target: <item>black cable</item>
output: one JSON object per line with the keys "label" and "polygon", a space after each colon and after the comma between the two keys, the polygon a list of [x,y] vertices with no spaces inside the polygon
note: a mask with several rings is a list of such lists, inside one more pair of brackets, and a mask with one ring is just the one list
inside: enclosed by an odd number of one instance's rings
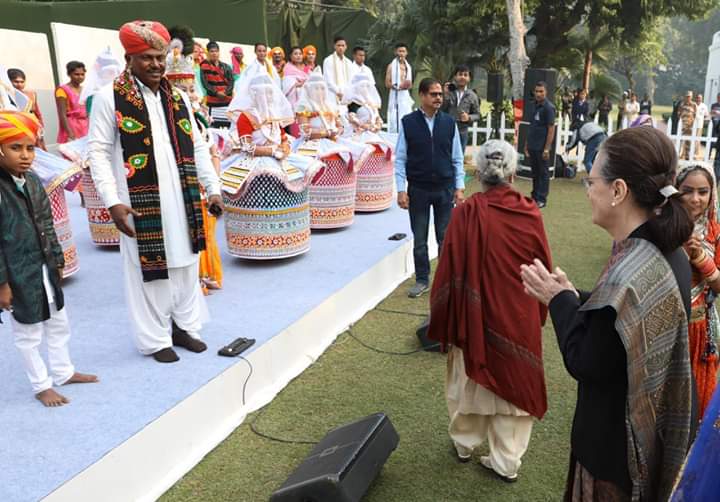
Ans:
{"label": "black cable", "polygon": [[262,432],[257,429],[256,424],[259,420],[263,413],[267,410],[269,406],[267,406],[259,411],[255,418],[250,422],[249,426],[252,432],[258,436],[262,438],[276,442],[287,444],[294,444],[315,445],[320,441],[301,440],[297,440],[282,438],[270,435]]}
{"label": "black cable", "polygon": [[374,310],[382,312],[398,314],[413,316],[426,318],[429,314],[424,314],[413,312],[404,311],[398,310],[387,309],[379,307],[376,307]]}
{"label": "black cable", "polygon": [[364,347],[372,351],[382,354],[400,356],[407,356],[415,354],[420,352],[425,351],[431,348],[439,347],[441,345],[439,343],[428,347],[421,347],[412,351],[402,352],[390,351],[378,348],[370,345],[365,342],[356,336],[352,331],[351,327],[349,327],[346,332],[350,337]]}

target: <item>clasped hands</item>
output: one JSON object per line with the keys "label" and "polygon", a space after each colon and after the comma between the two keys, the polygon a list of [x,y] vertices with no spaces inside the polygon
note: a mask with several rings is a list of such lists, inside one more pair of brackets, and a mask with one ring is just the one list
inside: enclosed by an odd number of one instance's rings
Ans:
{"label": "clasped hands", "polygon": [[557,266],[553,273],[549,272],[543,263],[538,259],[534,259],[532,264],[527,264],[521,265],[520,270],[521,277],[526,293],[546,305],[559,293],[566,290],[570,290],[578,294],[572,283],[568,280],[567,275]]}

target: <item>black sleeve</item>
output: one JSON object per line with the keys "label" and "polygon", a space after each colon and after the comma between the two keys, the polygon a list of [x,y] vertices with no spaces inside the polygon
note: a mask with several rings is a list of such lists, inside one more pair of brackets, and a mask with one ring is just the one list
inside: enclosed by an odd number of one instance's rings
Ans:
{"label": "black sleeve", "polygon": [[579,312],[580,301],[573,291],[565,291],[555,296],[550,303],[549,310],[553,323],[559,347],[567,370],[573,378],[580,382],[606,383],[624,379],[626,374],[626,355],[624,347],[615,328],[616,312],[610,307],[597,310]]}

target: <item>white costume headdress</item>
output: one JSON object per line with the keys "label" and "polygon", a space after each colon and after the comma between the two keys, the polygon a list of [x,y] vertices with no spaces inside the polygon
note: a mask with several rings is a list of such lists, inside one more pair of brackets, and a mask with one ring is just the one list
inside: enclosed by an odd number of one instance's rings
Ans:
{"label": "white costume headdress", "polygon": [[88,72],[78,101],[83,105],[92,96],[102,88],[112,83],[114,79],[118,77],[123,70],[125,66],[121,61],[114,56],[110,47],[106,47],[97,57],[93,65]]}
{"label": "white costume headdress", "polygon": [[241,112],[247,114],[257,124],[265,137],[276,144],[281,144],[281,129],[294,122],[294,115],[291,104],[280,90],[272,81],[269,75],[260,75],[249,79],[244,79],[243,84],[239,88],[229,107],[229,112]]}
{"label": "white costume headdress", "polygon": [[376,110],[381,108],[381,98],[375,86],[372,81],[367,75],[361,74],[357,74],[352,78],[348,93],[344,95],[342,103],[346,105],[354,102],[359,105],[368,107]]}
{"label": "white costume headdress", "polygon": [[313,73],[307,79],[301,90],[299,99],[296,105],[296,112],[312,112],[333,113],[337,115],[338,109],[335,95],[331,93],[322,75]]}

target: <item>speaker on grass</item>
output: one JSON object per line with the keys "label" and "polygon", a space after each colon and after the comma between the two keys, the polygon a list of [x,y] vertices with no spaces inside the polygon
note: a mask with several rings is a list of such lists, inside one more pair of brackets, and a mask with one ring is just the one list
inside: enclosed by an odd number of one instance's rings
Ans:
{"label": "speaker on grass", "polygon": [[282,486],[271,495],[270,502],[359,502],[378,473],[398,444],[399,437],[388,417],[382,413],[377,413],[331,431],[317,444],[306,458],[288,478]]}
{"label": "speaker on grass", "polygon": [[504,74],[500,73],[488,73],[487,78],[487,98],[488,102],[493,103],[501,103],[503,100]]}
{"label": "speaker on grass", "polygon": [[441,352],[441,347],[439,343],[433,340],[429,339],[427,334],[429,326],[429,317],[427,317],[420,326],[416,329],[416,334],[422,346],[423,350],[430,352]]}

